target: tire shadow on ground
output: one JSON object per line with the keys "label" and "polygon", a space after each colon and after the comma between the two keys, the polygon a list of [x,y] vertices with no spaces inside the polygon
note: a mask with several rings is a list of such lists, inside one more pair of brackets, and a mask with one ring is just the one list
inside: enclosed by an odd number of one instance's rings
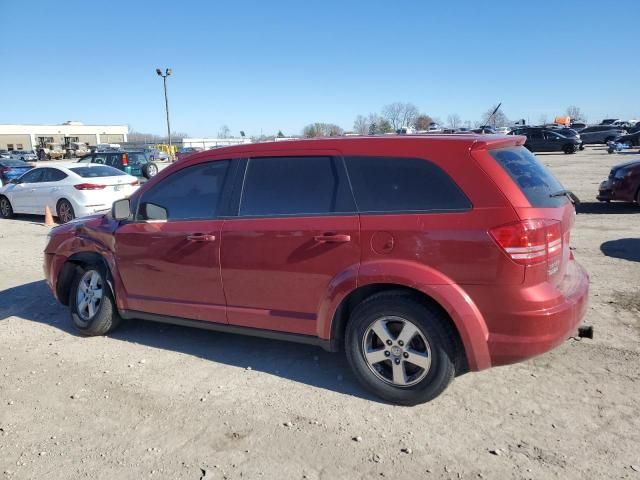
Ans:
{"label": "tire shadow on ground", "polygon": [[[317,347],[275,340],[177,326],[141,320],[126,320],[109,337],[116,340],[140,344],[155,348],[191,355],[206,360],[243,368],[248,368],[316,387],[381,403],[386,403],[363,389],[352,374],[343,353],[329,353]],[[44,280],[25,284],[0,291],[0,322],[12,316],[52,326],[70,335],[83,338],[72,326],[67,308],[56,302]]]}

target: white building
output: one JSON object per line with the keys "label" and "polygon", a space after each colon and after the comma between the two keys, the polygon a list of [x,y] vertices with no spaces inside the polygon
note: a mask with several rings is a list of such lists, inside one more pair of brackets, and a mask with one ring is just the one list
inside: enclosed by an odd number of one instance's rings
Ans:
{"label": "white building", "polygon": [[92,145],[103,143],[119,143],[127,141],[128,125],[88,125],[75,121],[68,121],[58,125],[38,125],[0,124],[0,150],[33,150],[44,144],[55,143],[63,145],[70,142],[77,142]]}
{"label": "white building", "polygon": [[182,139],[182,147],[198,147],[206,150],[208,149],[225,146],[229,146],[252,143],[251,138],[242,137],[240,138],[186,138]]}

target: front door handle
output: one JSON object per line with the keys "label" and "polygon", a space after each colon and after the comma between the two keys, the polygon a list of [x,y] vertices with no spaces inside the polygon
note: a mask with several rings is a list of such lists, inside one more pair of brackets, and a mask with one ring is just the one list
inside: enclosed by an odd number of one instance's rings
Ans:
{"label": "front door handle", "polygon": [[189,241],[202,242],[212,242],[216,240],[216,239],[215,235],[207,234],[191,234],[193,235],[188,235],[187,238]]}
{"label": "front door handle", "polygon": [[316,242],[323,243],[345,243],[351,241],[351,236],[344,234],[325,234],[323,235],[315,236],[314,239]]}

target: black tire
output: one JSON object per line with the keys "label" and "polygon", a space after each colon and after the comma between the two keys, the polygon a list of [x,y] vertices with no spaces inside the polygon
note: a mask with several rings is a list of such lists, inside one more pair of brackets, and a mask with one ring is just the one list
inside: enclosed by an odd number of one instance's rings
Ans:
{"label": "black tire", "polygon": [[[69,300],[69,304],[71,319],[74,327],[84,335],[91,336],[95,336],[104,335],[114,330],[121,322],[112,293],[105,278],[105,273],[102,267],[90,265],[83,268],[79,268],[72,283]],[[86,275],[91,275],[94,273],[98,275],[101,283],[102,296],[93,315],[88,318],[86,314],[79,311],[79,305],[80,285]]]}
{"label": "black tire", "polygon": [[607,143],[615,140],[615,137],[608,137],[604,140],[604,144],[609,144]]}
{"label": "black tire", "polygon": [[159,170],[156,164],[152,162],[148,162],[150,163],[145,164],[142,169],[143,176],[148,179],[154,178],[153,177],[157,174]]}
{"label": "black tire", "polygon": [[73,207],[69,201],[65,199],[61,199],[58,203],[56,207],[56,213],[60,223],[66,223],[76,218],[75,213]]}
{"label": "black tire", "polygon": [[11,204],[8,198],[4,196],[0,196],[0,218],[9,219],[13,218],[14,214]]}
{"label": "black tire", "polygon": [[575,145],[571,144],[570,144],[563,146],[563,152],[566,154],[573,154],[576,152],[576,148]]}
{"label": "black tire", "polygon": [[[430,401],[443,392],[454,377],[457,356],[455,334],[448,320],[438,309],[403,292],[384,292],[373,296],[358,305],[353,312],[346,327],[345,348],[348,361],[355,375],[365,388],[388,402],[410,406]],[[424,340],[429,349],[430,367],[423,370],[427,374],[416,383],[406,386],[396,386],[389,380],[383,380],[379,369],[393,367],[392,358],[396,358],[396,362],[409,353],[397,353],[398,357],[391,357],[385,352],[390,359],[383,359],[373,367],[367,361],[364,354],[365,344],[370,333],[370,327],[383,318],[399,318],[412,324],[420,335],[419,340]],[[394,342],[393,346],[389,346],[390,351],[397,347]],[[380,348],[388,349],[384,343]],[[403,362],[403,371],[407,373]],[[411,345],[404,347],[410,349]]]}
{"label": "black tire", "polygon": [[636,194],[636,203],[639,207],[640,205],[640,188],[639,188]]}

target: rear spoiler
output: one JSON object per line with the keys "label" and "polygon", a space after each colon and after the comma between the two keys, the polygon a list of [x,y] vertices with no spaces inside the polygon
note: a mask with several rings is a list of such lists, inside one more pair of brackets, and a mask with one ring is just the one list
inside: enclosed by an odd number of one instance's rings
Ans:
{"label": "rear spoiler", "polygon": [[470,150],[486,150],[511,147],[516,146],[522,146],[526,141],[526,136],[519,135],[505,136],[495,136],[491,135],[486,138],[475,140]]}

